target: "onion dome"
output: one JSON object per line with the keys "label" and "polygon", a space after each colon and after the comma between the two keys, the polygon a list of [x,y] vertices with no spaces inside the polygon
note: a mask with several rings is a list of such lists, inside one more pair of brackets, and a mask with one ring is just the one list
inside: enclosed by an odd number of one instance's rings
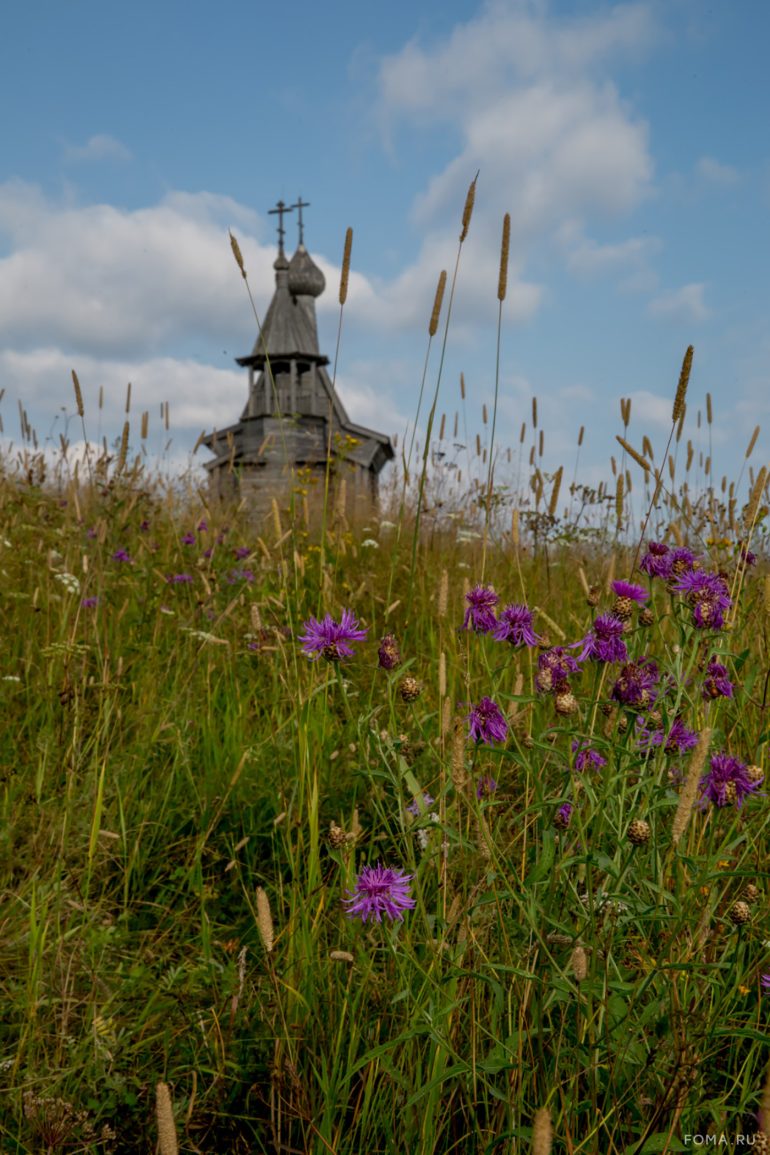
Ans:
{"label": "onion dome", "polygon": [[318,297],[323,293],[326,284],[324,275],[312,259],[301,242],[288,265],[288,286],[290,293],[294,296],[303,296]]}

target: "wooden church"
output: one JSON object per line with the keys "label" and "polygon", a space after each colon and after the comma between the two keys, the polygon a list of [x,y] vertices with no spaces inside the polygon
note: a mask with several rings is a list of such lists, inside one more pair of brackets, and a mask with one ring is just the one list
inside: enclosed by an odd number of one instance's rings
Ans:
{"label": "wooden church", "polygon": [[[302,209],[308,205],[300,199],[296,205],[286,206],[281,200],[272,212],[278,215],[278,255],[274,263],[276,289],[251,353],[235,360],[248,370],[248,400],[238,423],[206,435],[200,441],[216,456],[205,464],[211,490],[223,500],[246,497],[249,510],[258,515],[268,512],[274,498],[285,508],[290,491],[302,494],[314,509],[323,498],[328,459],[330,472],[331,499],[339,503],[343,479],[345,510],[366,516],[377,502],[379,473],[395,452],[388,436],[351,422],[326,370],[330,360],[319,349],[315,301],[325,290],[325,278],[303,244]],[[290,261],[284,252],[284,214],[298,210],[299,244]]]}

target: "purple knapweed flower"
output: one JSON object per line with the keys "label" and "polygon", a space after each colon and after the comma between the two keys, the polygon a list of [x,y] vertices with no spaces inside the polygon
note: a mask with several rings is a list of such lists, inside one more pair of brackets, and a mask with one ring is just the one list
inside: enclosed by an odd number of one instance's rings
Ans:
{"label": "purple knapweed flower", "polygon": [[490,698],[484,697],[471,711],[467,716],[470,726],[469,736],[475,741],[480,740],[486,744],[505,741],[508,731],[508,724],[499,706]]}
{"label": "purple knapweed flower", "polygon": [[251,569],[239,569],[235,568],[231,570],[226,579],[229,585],[241,580],[251,584],[255,579],[255,575]]}
{"label": "purple knapweed flower", "polygon": [[734,687],[728,676],[728,668],[718,661],[716,657],[712,656],[706,668],[703,691],[703,697],[711,700],[721,697],[732,698]]}
{"label": "purple knapweed flower", "polygon": [[643,587],[623,580],[616,580],[611,583],[611,588],[618,598],[625,598],[637,603],[642,604],[649,599],[649,594]]}
{"label": "purple knapweed flower", "polygon": [[564,647],[554,646],[540,653],[538,657],[538,672],[535,677],[535,685],[539,692],[559,694],[569,689],[568,679],[570,675],[580,671],[580,666],[577,660],[571,655],[567,653]]}
{"label": "purple knapweed flower", "polygon": [[763,781],[763,776],[752,777],[747,766],[736,758],[720,752],[710,758],[710,770],[700,779],[701,807],[705,806],[709,801],[719,808],[734,804],[740,809],[745,797],[757,791]]}
{"label": "purple knapweed flower", "polygon": [[247,547],[244,546],[240,547],[236,547],[233,552],[236,559],[241,560],[249,556],[251,550]]}
{"label": "purple knapweed flower", "polygon": [[477,585],[465,595],[468,606],[464,618],[462,628],[466,629],[471,628],[478,633],[487,633],[493,631],[497,624],[494,607],[500,599],[492,587]]}
{"label": "purple knapweed flower", "polygon": [[150,528],[150,524],[147,519],[143,519],[139,526],[140,532],[149,532]]}
{"label": "purple knapweed flower", "polygon": [[669,579],[672,580],[680,578],[694,570],[697,562],[696,556],[687,547],[680,547],[671,551],[669,555]]}
{"label": "purple knapweed flower", "polygon": [[607,759],[587,744],[578,740],[574,740],[571,746],[572,752],[576,754],[574,766],[577,771],[582,772],[588,769],[593,769],[598,770],[607,764]]}
{"label": "purple knapweed flower", "polygon": [[[419,817],[422,811],[421,810],[419,801],[416,798],[406,805],[406,810],[415,817]],[[424,792],[422,798],[423,805],[422,809],[426,810],[436,801],[429,793]]]}
{"label": "purple knapweed flower", "polygon": [[583,648],[579,656],[578,661],[589,659],[601,662],[626,662],[628,655],[626,645],[622,637],[625,628],[622,620],[611,614],[602,614],[595,619],[592,632],[584,639]]}
{"label": "purple knapweed flower", "polygon": [[665,580],[669,577],[671,570],[670,550],[666,543],[648,542],[648,551],[639,563],[639,568],[651,577],[659,577]]}
{"label": "purple knapweed flower", "polygon": [[205,558],[210,558],[214,553],[213,547],[209,547],[208,549],[204,550],[202,556]]}
{"label": "purple knapweed flower", "polygon": [[770,973],[766,974],[762,974],[760,978],[760,985],[763,991],[770,991]]}
{"label": "purple knapweed flower", "polygon": [[130,563],[131,559],[127,550],[121,548],[115,551],[112,555],[112,560],[122,562]]}
{"label": "purple knapweed flower", "polygon": [[667,733],[663,729],[651,730],[644,725],[643,721],[639,719],[640,727],[638,737],[638,746],[643,749],[649,749],[654,746],[663,746],[666,753],[683,752],[693,749],[697,743],[698,734],[684,725],[680,718],[676,718]]}
{"label": "purple knapweed flower", "polygon": [[500,614],[498,622],[491,632],[493,637],[497,640],[509,642],[512,646],[521,646],[534,647],[542,640],[534,633],[532,611],[524,604],[508,604]]}
{"label": "purple knapweed flower", "polygon": [[724,623],[724,614],[732,604],[726,581],[721,575],[693,570],[682,574],[671,586],[672,590],[683,594],[693,610],[693,624],[699,628],[721,629]]}
{"label": "purple knapweed flower", "polygon": [[746,567],[756,566],[757,558],[756,554],[749,550],[743,543],[740,547],[739,556],[741,561],[743,561]]}
{"label": "purple knapweed flower", "polygon": [[96,528],[92,527],[87,530],[86,535],[88,539],[96,539],[98,536],[98,532]]}
{"label": "purple knapweed flower", "polygon": [[365,640],[368,628],[360,629],[356,618],[350,610],[344,610],[340,622],[336,623],[328,613],[321,622],[312,617],[304,623],[306,633],[298,638],[303,644],[303,652],[313,660],[322,656],[328,661],[338,661],[342,658],[352,656],[354,652],[350,646],[349,642]]}
{"label": "purple knapweed flower", "polygon": [[208,532],[208,525],[206,519],[201,519],[196,527],[198,532]]}
{"label": "purple knapweed flower", "polygon": [[81,601],[81,606],[85,608],[92,608],[98,605],[99,600],[97,596],[90,596],[84,597]]}
{"label": "purple knapweed flower", "polygon": [[409,883],[413,876],[396,869],[384,867],[379,863],[373,867],[366,865],[362,867],[353,889],[348,891],[348,897],[342,900],[348,907],[346,913],[349,918],[359,917],[364,924],[370,917],[380,923],[384,914],[392,921],[403,921],[403,911],[414,908],[415,902],[409,892]]}
{"label": "purple knapweed flower", "polygon": [[476,788],[476,796],[479,801],[494,794],[499,786],[497,782],[491,775],[485,775],[478,780]]}
{"label": "purple knapweed flower", "polygon": [[181,574],[168,575],[166,578],[167,582],[175,584],[192,583],[194,580],[194,576],[186,573],[179,573]]}
{"label": "purple knapweed flower", "polygon": [[652,706],[657,697],[657,685],[659,678],[658,666],[653,659],[643,658],[623,666],[610,694],[612,699],[627,707],[637,710],[645,710]]}
{"label": "purple knapweed flower", "polygon": [[187,545],[192,545],[196,543],[196,535],[192,532],[187,532],[182,536],[181,540],[182,544]]}
{"label": "purple knapweed flower", "polygon": [[554,817],[554,824],[559,828],[565,830],[569,827],[573,810],[573,805],[567,802],[558,808]]}
{"label": "purple knapweed flower", "polygon": [[380,669],[391,670],[395,668],[400,664],[401,656],[396,637],[391,632],[382,637],[378,651],[378,665]]}

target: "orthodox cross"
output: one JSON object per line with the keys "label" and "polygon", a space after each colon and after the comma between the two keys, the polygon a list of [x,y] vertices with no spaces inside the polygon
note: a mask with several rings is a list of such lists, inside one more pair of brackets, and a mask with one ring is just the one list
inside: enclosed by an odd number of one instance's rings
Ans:
{"label": "orthodox cross", "polygon": [[304,244],[303,235],[303,226],[302,209],[305,207],[310,207],[310,202],[303,202],[300,194],[297,203],[290,208],[292,209],[296,208],[298,212],[299,242],[300,246]]}
{"label": "orthodox cross", "polygon": [[279,215],[278,231],[279,243],[279,254],[284,256],[284,242],[285,230],[283,224],[283,215],[293,210],[293,206],[286,206],[282,200],[278,200],[276,208],[267,211],[269,215]]}

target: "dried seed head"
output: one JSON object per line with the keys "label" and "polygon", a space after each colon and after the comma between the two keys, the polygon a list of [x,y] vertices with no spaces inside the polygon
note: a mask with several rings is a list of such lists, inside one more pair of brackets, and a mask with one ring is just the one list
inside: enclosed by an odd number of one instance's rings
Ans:
{"label": "dried seed head", "polygon": [[651,834],[651,828],[645,820],[634,818],[629,825],[627,833],[628,840],[635,846],[640,846],[645,844],[649,841]]}
{"label": "dried seed head", "polygon": [[268,895],[262,887],[258,887],[256,891],[257,909],[257,926],[265,949],[268,954],[272,952],[274,944],[274,930]]}
{"label": "dried seed head", "polygon": [[449,582],[447,569],[443,569],[441,576],[438,595],[437,612],[438,619],[442,619],[446,617],[448,605],[448,598]]}
{"label": "dried seed head", "polygon": [[552,1143],[552,1129],[549,1109],[541,1107],[536,1113],[533,1126],[532,1139],[532,1155],[550,1155]]}
{"label": "dried seed head", "polygon": [[742,926],[748,923],[751,918],[751,909],[747,902],[740,900],[734,903],[729,913],[729,920],[736,926]]}
{"label": "dried seed head", "polygon": [[509,255],[510,239],[510,213],[504,215],[501,249],[500,268],[498,286],[498,300],[501,302],[505,300],[507,288],[507,275]]}
{"label": "dried seed head", "polygon": [[568,716],[576,713],[579,709],[579,705],[576,697],[570,690],[565,690],[555,695],[554,702],[555,708],[557,713],[564,716]]}
{"label": "dried seed head", "polygon": [[752,782],[757,783],[761,783],[765,777],[764,772],[760,766],[753,764],[747,767],[747,775]]}
{"label": "dried seed head", "polygon": [[84,408],[82,394],[78,376],[74,368],[71,372],[75,394],[78,417],[84,417]]}
{"label": "dried seed head", "polygon": [[749,904],[753,904],[757,902],[760,896],[759,888],[754,883],[748,883],[744,889],[743,896],[744,900]]}
{"label": "dried seed head", "polygon": [[679,422],[682,415],[686,392],[688,386],[691,370],[694,350],[691,344],[687,350],[684,358],[674,402],[672,414],[672,422],[675,423]]}
{"label": "dried seed head", "polygon": [[347,299],[349,275],[351,258],[353,234],[353,230],[349,227],[346,232],[341,273],[339,293],[339,303],[342,307]]}
{"label": "dried seed head", "polygon": [[399,692],[403,701],[408,703],[416,700],[421,695],[423,688],[422,684],[415,678],[411,676],[407,676],[402,679],[399,688]]}
{"label": "dried seed head", "polygon": [[247,274],[245,268],[243,259],[239,244],[234,234],[230,230],[229,235],[232,252],[244,280],[247,279]]}
{"label": "dried seed head", "polygon": [[353,954],[347,951],[336,950],[330,952],[330,960],[337,962],[344,962],[350,964],[354,963],[354,958]]}
{"label": "dried seed head", "polygon": [[333,849],[339,849],[347,844],[347,838],[345,830],[333,821],[330,823],[328,839],[329,843]]}
{"label": "dried seed head", "polygon": [[754,430],[751,438],[745,453],[745,458],[748,459],[753,451],[760,432],[760,427],[758,424]]}
{"label": "dried seed head", "polygon": [[169,1087],[165,1082],[159,1082],[156,1087],[156,1116],[158,1128],[160,1155],[177,1155],[178,1151],[177,1136]]}
{"label": "dried seed head", "polygon": [[466,239],[473,210],[475,200],[476,184],[479,174],[477,173],[470,185],[467,194],[462,217],[462,230],[459,238],[461,245]]}
{"label": "dried seed head", "polygon": [[616,434],[616,439],[621,446],[630,457],[647,473],[651,471],[651,465],[630,443],[620,436]]}
{"label": "dried seed head", "polygon": [[571,968],[578,983],[582,982],[586,979],[588,972],[587,957],[586,952],[582,945],[578,944],[573,950],[570,958]]}
{"label": "dried seed head", "polygon": [[432,338],[436,334],[442,306],[447,277],[446,271],[442,270],[439,276],[431,315],[429,325],[429,334]]}

